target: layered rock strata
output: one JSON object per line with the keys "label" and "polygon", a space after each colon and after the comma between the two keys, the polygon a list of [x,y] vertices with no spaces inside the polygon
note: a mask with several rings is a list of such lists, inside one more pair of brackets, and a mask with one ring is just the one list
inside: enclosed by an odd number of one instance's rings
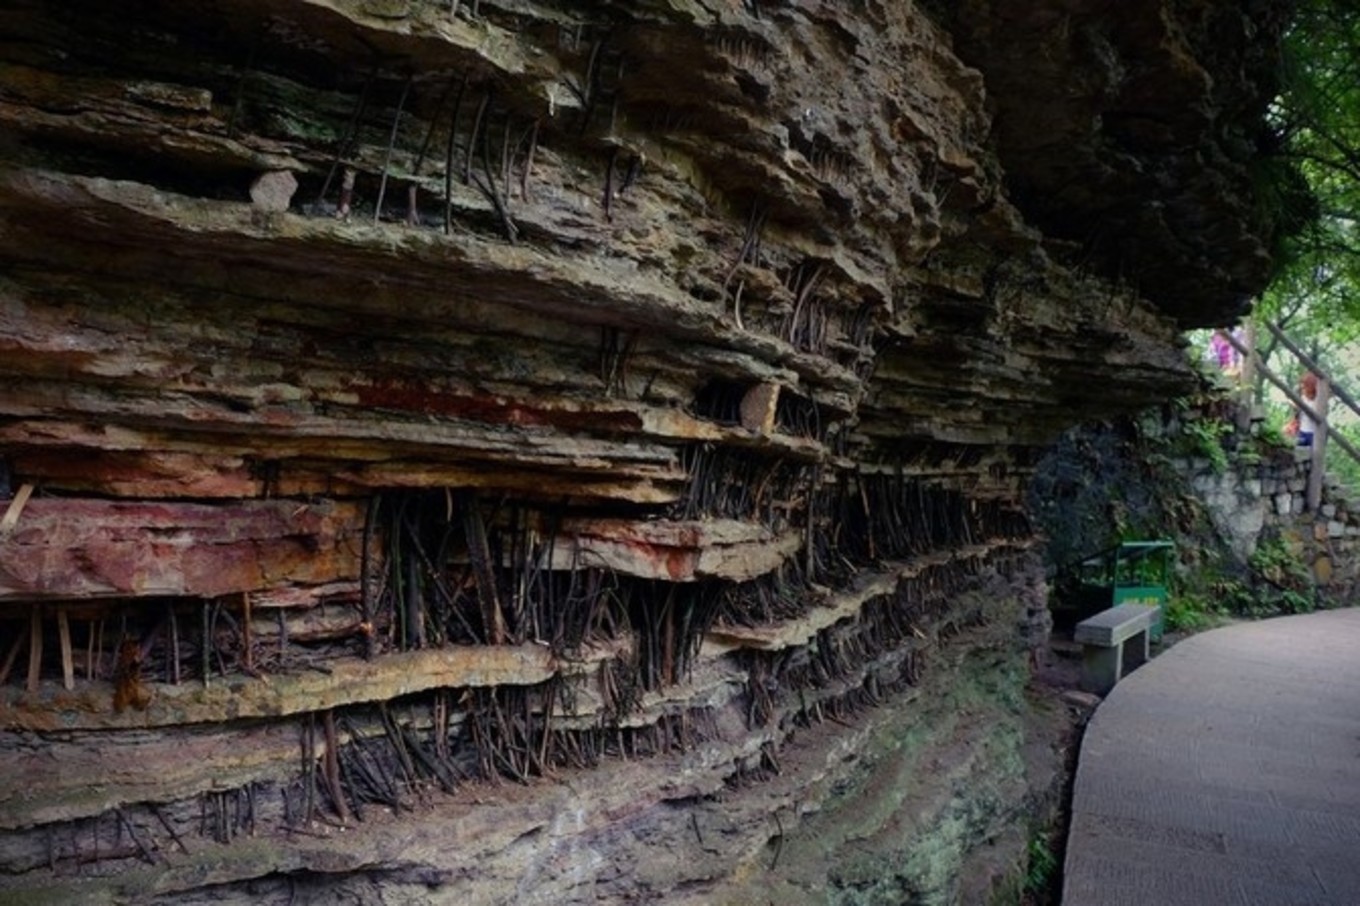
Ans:
{"label": "layered rock strata", "polygon": [[[1027,631],[1044,586],[1021,494],[1040,449],[1070,423],[1176,392],[1188,379],[1170,314],[1035,230],[1008,198],[986,98],[1009,96],[955,56],[950,33],[911,3],[569,3],[275,0],[55,4],[15,0],[0,15],[0,587],[0,896],[43,902],[126,900],[280,902],[342,895],[371,902],[747,902],[778,887],[780,902],[955,896],[968,851],[1005,833],[1026,799],[1019,724]],[[1233,309],[1243,286],[1214,277],[1193,299],[1194,319]],[[1222,111],[1224,123],[1253,123],[1259,103]],[[1100,11],[1064,8],[1072,26]],[[1172,5],[1136,3],[1174,22]]]}

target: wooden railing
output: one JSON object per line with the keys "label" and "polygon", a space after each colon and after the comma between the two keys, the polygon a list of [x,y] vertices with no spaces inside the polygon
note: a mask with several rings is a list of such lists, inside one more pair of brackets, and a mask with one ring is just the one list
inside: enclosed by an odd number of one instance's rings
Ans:
{"label": "wooden railing", "polygon": [[1274,323],[1266,322],[1265,326],[1276,340],[1318,378],[1317,396],[1313,401],[1307,401],[1264,363],[1256,352],[1254,343],[1243,343],[1226,330],[1222,334],[1243,358],[1242,380],[1250,381],[1257,372],[1277,387],[1294,406],[1312,418],[1316,426],[1311,447],[1311,457],[1306,495],[1306,508],[1314,512],[1320,504],[1325,475],[1325,457],[1328,444],[1331,439],[1356,462],[1360,464],[1360,450],[1339,432],[1333,434],[1327,416],[1331,398],[1335,396],[1360,417],[1360,409],[1353,397],[1337,384],[1313,358],[1309,356]]}

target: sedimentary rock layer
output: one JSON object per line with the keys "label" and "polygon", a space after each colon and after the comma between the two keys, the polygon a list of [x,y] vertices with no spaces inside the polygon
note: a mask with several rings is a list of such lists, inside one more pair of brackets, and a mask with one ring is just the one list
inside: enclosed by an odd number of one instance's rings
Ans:
{"label": "sedimentary rock layer", "polygon": [[[1126,189],[1187,217],[1116,225],[1145,261],[1167,248],[1163,233],[1204,217],[1236,237],[1231,259],[1202,272],[1179,246],[1156,281],[1193,270],[1194,293],[1173,299],[1111,269],[1108,248],[1053,225],[1097,219],[1086,195],[1050,194],[1051,159],[1026,164],[1014,117],[1049,100],[1071,113],[1049,64],[1085,71],[1074,55],[1035,59],[1032,84],[1018,55],[973,68],[955,53],[986,55],[1009,13],[937,19],[911,3],[566,3],[292,0],[11,3],[0,9],[0,753],[0,898],[257,902],[336,894],[377,902],[747,901],[769,878],[785,902],[848,898],[857,890],[946,902],[968,849],[1001,836],[1025,800],[1016,752],[1026,647],[1042,629],[1042,574],[1022,492],[1040,450],[1071,423],[1177,392],[1187,380],[1177,324],[1219,317],[1259,280],[1263,226],[1249,217],[1236,163],[1177,164]],[[1140,2],[1119,53],[1143,65],[1129,91],[1173,79],[1201,105],[1171,139],[1197,142],[1205,118],[1240,131],[1259,126],[1255,45],[1199,60],[1203,37],[1176,38],[1204,5]],[[1055,36],[1086,32],[1107,13],[1071,4],[1050,10]],[[1088,141],[1082,166],[1122,166]],[[1236,88],[1190,91],[1232,69]],[[979,795],[959,802],[946,789],[965,780]]]}

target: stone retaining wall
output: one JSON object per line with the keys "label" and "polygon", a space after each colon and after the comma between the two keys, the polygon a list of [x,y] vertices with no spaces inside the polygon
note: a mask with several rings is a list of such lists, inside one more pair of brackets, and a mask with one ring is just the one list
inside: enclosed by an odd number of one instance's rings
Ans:
{"label": "stone retaining wall", "polygon": [[1189,489],[1203,502],[1214,526],[1238,558],[1248,562],[1264,538],[1278,537],[1310,568],[1316,582],[1332,593],[1348,597],[1360,573],[1360,508],[1346,489],[1330,479],[1324,482],[1322,503],[1316,512],[1307,512],[1305,495],[1311,456],[1307,448],[1282,448],[1271,445],[1255,431],[1245,436],[1228,435],[1222,439],[1227,458],[1227,468],[1206,456],[1190,456],[1175,461],[1175,469],[1185,480]]}

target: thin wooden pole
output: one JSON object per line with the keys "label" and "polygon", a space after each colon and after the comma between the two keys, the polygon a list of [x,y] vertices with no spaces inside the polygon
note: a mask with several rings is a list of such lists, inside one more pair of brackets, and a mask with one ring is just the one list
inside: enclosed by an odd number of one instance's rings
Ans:
{"label": "thin wooden pole", "polygon": [[43,641],[42,634],[41,605],[34,604],[31,610],[29,667],[27,679],[27,691],[31,694],[37,694],[39,687]]}
{"label": "thin wooden pole", "polygon": [[4,537],[13,531],[34,489],[34,484],[23,484],[9,503],[3,515],[0,519],[0,538]]}
{"label": "thin wooden pole", "polygon": [[21,649],[25,640],[24,634],[19,631],[16,635],[6,655],[2,665],[0,665],[0,686],[5,683]]}
{"label": "thin wooden pole", "polygon": [[251,630],[251,601],[249,592],[242,592],[242,632],[244,652],[244,664],[247,671],[254,671],[253,656],[253,648]]}
{"label": "thin wooden pole", "polygon": [[414,77],[413,73],[408,75],[402,90],[393,122],[385,155],[382,164],[380,186],[373,221],[375,225],[380,222],[389,174],[389,170],[404,108]]}
{"label": "thin wooden pole", "polygon": [[468,547],[468,555],[476,580],[476,588],[488,643],[496,645],[506,644],[506,627],[498,597],[494,574],[491,567],[489,547],[484,523],[478,505],[476,492],[471,490],[459,491],[457,504],[463,511],[465,533]]}
{"label": "thin wooden pole", "polygon": [[205,688],[209,688],[211,669],[211,635],[209,609],[209,604],[205,601],[202,605],[201,615],[202,633],[201,655],[202,665],[202,681]]}
{"label": "thin wooden pole", "polygon": [[176,685],[180,684],[181,678],[181,671],[179,645],[179,636],[177,618],[174,605],[170,604],[168,608],[168,617],[170,636],[170,655],[172,674],[172,682]]}
{"label": "thin wooden pole", "polygon": [[323,729],[325,737],[326,749],[324,756],[324,763],[327,785],[335,804],[338,817],[345,824],[352,822],[352,815],[348,805],[340,774],[339,763],[339,746],[333,710],[328,709],[323,716]]}
{"label": "thin wooden pole", "polygon": [[[1299,347],[1275,324],[1267,322],[1267,327],[1275,338],[1300,360],[1302,364],[1321,378],[1328,376],[1315,359],[1308,355]],[[1355,413],[1360,416],[1360,406],[1342,387],[1334,385],[1331,389],[1332,395],[1339,399]]]}
{"label": "thin wooden pole", "polygon": [[1239,374],[1239,387],[1246,393],[1248,400],[1255,383],[1255,377],[1258,363],[1257,340],[1257,330],[1254,322],[1248,321],[1244,328],[1245,344],[1248,350],[1242,357],[1242,362]]}
{"label": "thin wooden pole", "polygon": [[1329,428],[1326,418],[1330,396],[1330,381],[1320,377],[1317,383],[1317,394],[1314,405],[1317,416],[1312,443],[1312,456],[1308,478],[1306,502],[1308,511],[1316,512],[1321,503],[1325,474],[1325,455],[1329,432]]}
{"label": "thin wooden pole", "polygon": [[94,667],[94,679],[100,679],[103,674],[102,665],[104,622],[102,617],[98,619],[95,631],[95,637],[94,650],[95,654]]}
{"label": "thin wooden pole", "polygon": [[63,687],[69,691],[74,689],[74,672],[73,655],[69,622],[65,607],[57,607],[57,621],[63,673]]}
{"label": "thin wooden pole", "polygon": [[1239,353],[1241,361],[1237,374],[1236,395],[1238,403],[1237,426],[1240,431],[1249,430],[1258,408],[1256,404],[1254,392],[1258,358],[1256,330],[1254,323],[1248,321],[1244,326],[1243,335],[1247,353]]}

